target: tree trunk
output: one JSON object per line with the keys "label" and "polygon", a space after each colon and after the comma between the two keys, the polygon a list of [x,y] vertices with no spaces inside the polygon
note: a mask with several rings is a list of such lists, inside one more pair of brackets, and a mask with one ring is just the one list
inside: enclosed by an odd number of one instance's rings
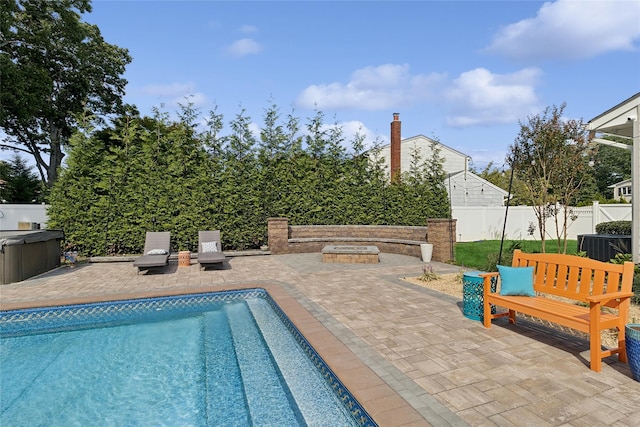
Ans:
{"label": "tree trunk", "polygon": [[50,143],[49,164],[46,165],[47,171],[47,178],[46,185],[51,188],[58,178],[58,169],[61,165],[64,154],[61,149],[62,143],[61,130],[55,125],[53,124],[49,127],[51,128],[50,137]]}

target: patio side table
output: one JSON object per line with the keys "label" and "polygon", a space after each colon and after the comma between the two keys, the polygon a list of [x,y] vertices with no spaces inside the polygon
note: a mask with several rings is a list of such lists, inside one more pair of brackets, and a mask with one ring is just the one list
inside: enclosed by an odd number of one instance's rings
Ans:
{"label": "patio side table", "polygon": [[191,262],[191,252],[189,251],[179,251],[178,254],[178,265],[181,267],[186,267],[190,266]]}
{"label": "patio side table", "polygon": [[[483,302],[484,304],[483,288],[484,278],[480,276],[483,271],[469,271],[464,273],[463,274],[463,313],[465,317],[474,320],[483,321]],[[491,277],[491,290],[495,293],[497,279],[496,277]],[[495,305],[491,305],[491,314],[496,314],[496,309]]]}

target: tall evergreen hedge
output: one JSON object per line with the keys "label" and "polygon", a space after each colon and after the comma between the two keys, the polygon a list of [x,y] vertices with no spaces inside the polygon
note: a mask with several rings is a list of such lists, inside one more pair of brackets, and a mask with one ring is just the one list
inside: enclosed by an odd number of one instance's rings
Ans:
{"label": "tall evergreen hedge", "polygon": [[[167,113],[155,109],[154,117],[143,117],[133,112],[117,118],[108,126],[96,130],[88,119],[71,139],[67,161],[51,193],[48,226],[64,230],[68,246],[74,246],[85,255],[140,253],[143,249],[145,231],[171,231],[173,250],[196,249],[198,230],[221,229],[224,250],[239,250],[259,247],[267,243],[267,217],[288,217],[291,224],[358,224],[425,225],[427,218],[448,218],[450,214],[441,159],[436,149],[433,158],[421,159],[415,152],[410,169],[397,184],[390,184],[380,160],[372,162],[363,148],[363,136],[355,135],[347,151],[341,125],[326,126],[322,111],[309,118],[302,133],[299,119],[291,114],[283,119],[277,106],[273,105],[266,109],[259,139],[254,136],[251,120],[243,110],[229,122],[230,134],[220,135],[224,126],[223,116],[214,111],[205,119],[189,104],[180,108],[178,120],[170,120]],[[380,144],[376,143],[372,152],[379,153]],[[199,124],[206,122],[205,131]]]}

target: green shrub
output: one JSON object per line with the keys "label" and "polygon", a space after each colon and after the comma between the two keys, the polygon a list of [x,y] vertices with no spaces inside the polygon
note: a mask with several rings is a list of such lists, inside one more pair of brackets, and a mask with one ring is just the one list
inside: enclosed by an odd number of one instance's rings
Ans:
{"label": "green shrub", "polygon": [[428,158],[412,157],[411,172],[404,172],[398,183],[389,183],[382,163],[371,162],[360,139],[354,137],[350,154],[343,146],[345,142],[340,130],[326,132],[320,111],[307,126],[307,135],[301,136],[297,118],[280,123],[277,107],[268,109],[258,142],[251,129],[252,120],[242,112],[230,122],[231,135],[221,137],[222,117],[212,111],[206,131],[198,128],[199,116],[189,105],[179,112],[180,121],[172,121],[159,110],[153,118],[134,115],[116,118],[112,127],[93,128],[86,125],[70,138],[65,164],[51,193],[48,226],[64,231],[66,242],[77,247],[83,256],[141,253],[146,231],[169,231],[171,235],[171,251],[192,250],[198,240],[198,230],[220,230],[223,250],[256,249],[268,242],[267,219],[271,217],[288,217],[291,224],[355,224],[423,226],[428,218],[449,218],[450,212],[441,158],[434,154]]}
{"label": "green shrub", "polygon": [[[509,266],[512,264],[513,254],[514,250],[518,249],[522,249],[522,241],[511,241],[508,247],[504,247],[503,250],[502,256],[500,260],[500,265],[504,265]],[[483,270],[491,272],[493,271],[497,271],[497,267],[496,267],[498,263],[499,253],[492,252],[487,254],[487,263],[483,266]]]}
{"label": "green shrub", "polygon": [[[633,280],[632,291],[635,295],[631,298],[631,302],[635,304],[640,304],[640,265],[634,265],[634,276]],[[610,262],[616,264],[622,264],[628,261],[632,261],[632,254],[620,254],[616,254],[615,258],[611,259]]]}
{"label": "green shrub", "polygon": [[631,221],[624,221],[613,221],[600,223],[596,225],[596,231],[598,234],[621,235],[631,235],[632,224]]}
{"label": "green shrub", "polygon": [[640,305],[640,267],[636,266],[635,271],[632,289],[634,295],[631,299],[631,303]]}

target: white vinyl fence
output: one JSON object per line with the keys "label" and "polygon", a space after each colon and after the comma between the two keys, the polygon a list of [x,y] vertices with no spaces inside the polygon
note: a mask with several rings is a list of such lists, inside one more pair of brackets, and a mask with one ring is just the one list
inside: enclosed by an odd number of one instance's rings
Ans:
{"label": "white vinyl fence", "polygon": [[[502,233],[506,207],[453,207],[452,216],[456,219],[457,241],[466,242],[481,240],[497,240],[501,238]],[[595,233],[595,228],[598,223],[619,220],[631,220],[632,216],[631,204],[608,204],[604,205],[594,202],[592,206],[573,208],[576,218],[568,227],[568,239],[577,239],[577,235]],[[44,229],[48,220],[46,212],[48,205],[0,204],[0,230],[17,230],[19,222],[37,223]],[[539,232],[536,218],[532,206],[509,206],[505,235],[506,239],[539,239]],[[555,238],[555,224],[552,218],[547,221],[547,231],[552,234],[548,237]],[[536,227],[533,235],[529,235],[528,230],[532,223]]]}
{"label": "white vinyl fence", "polygon": [[[457,242],[467,242],[481,240],[497,240],[501,238],[504,222],[506,207],[454,207],[451,214],[456,220]],[[595,201],[592,206],[573,208],[576,219],[569,222],[567,233],[569,239],[575,240],[579,234],[593,234],[597,224],[603,222],[632,219],[632,204],[611,204],[601,205]],[[532,206],[510,206],[508,209],[505,238],[509,239],[540,240],[536,217]],[[555,220],[551,217],[546,223],[548,238],[556,238]],[[528,234],[530,226],[536,227],[533,235]]]}

